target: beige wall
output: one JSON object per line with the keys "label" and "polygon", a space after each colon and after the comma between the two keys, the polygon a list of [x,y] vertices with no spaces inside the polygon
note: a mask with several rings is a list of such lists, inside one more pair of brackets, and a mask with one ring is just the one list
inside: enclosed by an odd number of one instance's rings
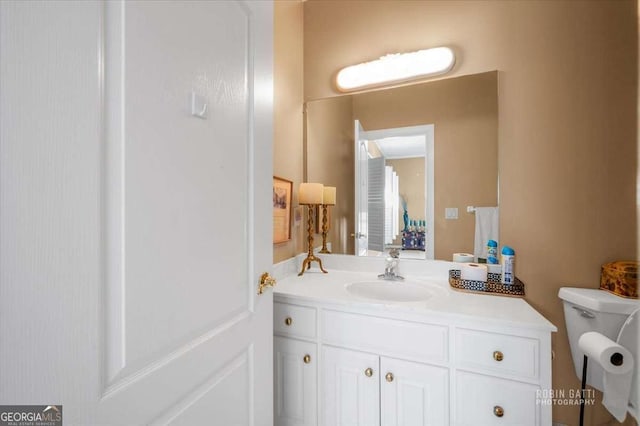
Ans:
{"label": "beige wall", "polygon": [[[560,329],[552,338],[555,352],[553,378],[556,389],[574,389],[579,385],[573,370],[558,290],[562,285],[598,287],[600,265],[610,260],[636,258],[636,190],[637,156],[636,126],[638,41],[637,34],[637,3],[633,1],[482,1],[307,1],[304,5],[304,83],[306,100],[336,95],[332,83],[335,73],[343,66],[376,58],[386,53],[443,45],[454,46],[459,58],[451,76],[499,70],[499,138],[501,242],[513,246],[517,253],[517,275],[527,284],[527,300]],[[554,419],[567,424],[577,424],[577,407],[554,407]],[[601,407],[587,407],[587,425],[600,424],[610,418]]]}
{"label": "beige wall", "polygon": [[[390,128],[434,124],[434,148],[435,166],[434,175],[435,259],[451,260],[454,252],[473,252],[475,225],[475,216],[466,212],[466,206],[497,206],[498,158],[498,118],[497,79],[496,72],[489,72],[429,83],[352,95],[354,117],[360,120],[365,130],[376,130]],[[446,207],[458,207],[459,217],[456,221],[443,218]]]}
{"label": "beige wall", "polygon": [[[303,179],[303,146],[302,142],[303,132],[303,9],[302,1],[277,1],[274,5],[274,147],[273,163],[274,175],[293,181],[294,190],[293,197],[293,207],[297,207],[297,192],[299,184]],[[288,242],[274,245],[273,260],[277,262],[291,257],[303,251],[304,221],[296,225],[292,217],[292,239]]]}
{"label": "beige wall", "polygon": [[[411,158],[386,160],[385,164],[392,167],[398,177],[399,194],[407,201],[407,209],[410,220],[425,220],[425,210],[426,206],[425,189],[425,160],[423,156],[422,158]],[[402,230],[404,226],[402,205],[400,206],[396,220],[399,226],[400,232],[392,244],[398,245],[402,245]]]}

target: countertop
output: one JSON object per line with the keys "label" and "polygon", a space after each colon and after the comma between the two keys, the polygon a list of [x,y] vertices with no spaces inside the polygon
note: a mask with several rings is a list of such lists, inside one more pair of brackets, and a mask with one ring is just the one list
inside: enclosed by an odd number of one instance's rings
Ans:
{"label": "countertop", "polygon": [[[498,324],[504,326],[525,328],[542,331],[558,331],[555,326],[521,298],[469,293],[452,290],[448,283],[447,268],[454,264],[450,262],[442,262],[438,267],[424,274],[405,276],[405,281],[426,286],[433,294],[429,299],[422,301],[400,302],[373,300],[354,295],[347,291],[346,287],[349,283],[371,281],[376,281],[378,272],[352,271],[326,268],[328,273],[324,274],[315,267],[305,273],[300,277],[295,274],[289,274],[280,278],[274,290],[276,301],[283,297],[290,301],[294,300],[353,307],[398,314],[403,312],[413,315],[436,315],[440,318],[455,317],[462,319]],[[396,282],[400,287],[404,282]]]}

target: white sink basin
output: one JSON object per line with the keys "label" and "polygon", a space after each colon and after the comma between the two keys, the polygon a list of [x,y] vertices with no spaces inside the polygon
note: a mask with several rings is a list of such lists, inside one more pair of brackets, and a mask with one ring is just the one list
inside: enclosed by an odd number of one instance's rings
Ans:
{"label": "white sink basin", "polygon": [[403,302],[420,301],[426,300],[433,296],[434,292],[430,291],[430,289],[423,285],[410,282],[398,281],[381,281],[354,282],[346,285],[346,290],[355,296],[370,299],[385,301]]}

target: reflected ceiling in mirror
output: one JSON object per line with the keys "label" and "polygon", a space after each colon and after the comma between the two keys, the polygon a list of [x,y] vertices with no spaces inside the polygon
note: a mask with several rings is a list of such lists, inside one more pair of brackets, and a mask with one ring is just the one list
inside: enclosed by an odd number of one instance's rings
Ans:
{"label": "reflected ceiling in mirror", "polygon": [[[373,132],[392,128],[434,125],[434,142],[433,168],[434,186],[432,195],[434,208],[433,225],[424,231],[434,236],[433,252],[436,259],[451,260],[453,252],[474,252],[475,216],[466,212],[466,206],[496,206],[498,202],[498,121],[497,72],[490,72],[406,86],[311,101],[306,104],[306,167],[308,180],[338,187],[339,196],[330,216],[329,240],[333,253],[354,254],[356,230],[355,191],[355,120],[359,120],[366,131]],[[458,208],[458,219],[445,219],[446,208]]]}

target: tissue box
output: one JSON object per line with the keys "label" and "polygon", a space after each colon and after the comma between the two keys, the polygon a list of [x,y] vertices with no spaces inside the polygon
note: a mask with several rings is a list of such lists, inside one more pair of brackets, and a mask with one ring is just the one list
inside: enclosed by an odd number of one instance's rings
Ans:
{"label": "tissue box", "polygon": [[639,262],[631,261],[617,261],[602,265],[601,272],[601,276],[600,289],[609,291],[619,296],[630,298],[638,298],[638,270]]}

